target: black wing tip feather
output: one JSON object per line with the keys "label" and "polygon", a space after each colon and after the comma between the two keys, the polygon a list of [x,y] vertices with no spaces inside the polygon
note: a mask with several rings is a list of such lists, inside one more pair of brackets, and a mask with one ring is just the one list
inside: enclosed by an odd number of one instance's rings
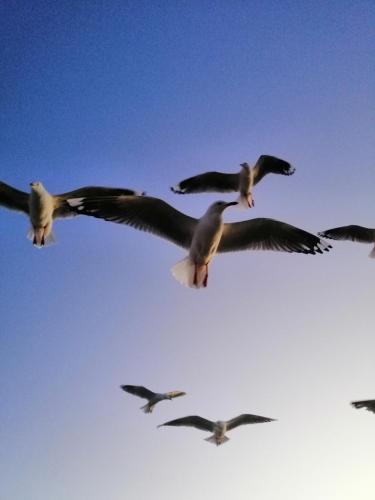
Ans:
{"label": "black wing tip feather", "polygon": [[318,235],[319,236],[324,238],[335,239],[330,235],[330,231],[329,230],[327,231],[321,231],[317,233]]}
{"label": "black wing tip feather", "polygon": [[130,385],[120,385],[120,388],[126,392],[130,392],[128,391],[135,387],[136,386]]}
{"label": "black wing tip feather", "polygon": [[181,188],[180,184],[175,185],[177,186],[170,186],[170,189],[173,193],[178,194],[186,194],[184,190]]}
{"label": "black wing tip feather", "polygon": [[375,413],[375,400],[362,400],[360,401],[355,401],[351,402],[351,404],[354,408],[359,409],[364,408]]}

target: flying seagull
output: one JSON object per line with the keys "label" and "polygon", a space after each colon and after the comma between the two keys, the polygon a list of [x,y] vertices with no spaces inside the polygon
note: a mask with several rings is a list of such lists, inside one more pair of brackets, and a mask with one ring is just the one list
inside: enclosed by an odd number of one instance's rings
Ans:
{"label": "flying seagull", "polygon": [[270,173],[285,175],[291,175],[295,172],[295,168],[285,161],[276,157],[268,155],[261,155],[254,166],[252,167],[247,163],[240,164],[241,168],[240,173],[223,173],[214,171],[205,173],[185,179],[170,189],[175,193],[180,194],[184,194],[208,192],[228,192],[239,191],[240,195],[238,199],[239,204],[246,208],[255,206],[252,195],[252,187],[258,183],[266,175]]}
{"label": "flying seagull", "polygon": [[[375,229],[368,228],[356,225],[349,225],[335,228],[320,232],[319,235],[324,237],[336,240],[346,240],[363,243],[371,243],[375,245],[375,234]],[[368,256],[375,259],[375,246],[372,250]]]}
{"label": "flying seagull", "polygon": [[375,413],[375,400],[364,400],[362,401],[356,401],[351,403],[354,407],[358,409],[365,408],[369,411]]}
{"label": "flying seagull", "polygon": [[79,213],[107,220],[112,222],[129,225],[137,229],[155,234],[189,250],[189,255],[172,268],[172,274],[181,283],[187,286],[197,288],[206,287],[208,278],[208,265],[217,252],[227,252],[243,250],[271,250],[309,254],[323,253],[332,247],[318,237],[294,226],[273,219],[259,218],[235,223],[223,224],[222,212],[228,207],[237,203],[218,201],[212,204],[200,219],[195,219],[180,212],[159,198],[132,196],[118,196],[116,197],[68,199],[68,204]]}
{"label": "flying seagull", "polygon": [[214,422],[199,416],[189,416],[173,420],[160,425],[157,427],[168,426],[184,426],[195,427],[195,428],[214,433],[204,440],[215,444],[218,446],[229,440],[229,438],[225,436],[226,432],[231,430],[241,425],[250,424],[261,423],[275,421],[275,419],[249,414],[243,414],[227,421],[218,421]]}
{"label": "flying seagull", "polygon": [[122,385],[121,387],[124,391],[134,395],[148,400],[147,404],[140,408],[146,413],[151,413],[157,403],[163,400],[171,400],[174,398],[186,395],[186,393],[181,391],[173,391],[165,393],[156,393],[142,386],[126,385]]}
{"label": "flying seagull", "polygon": [[41,182],[30,182],[31,192],[27,193],[14,188],[0,181],[0,205],[9,209],[22,212],[28,216],[31,224],[31,228],[28,236],[36,247],[41,247],[54,241],[52,230],[53,219],[72,217],[77,215],[76,211],[73,211],[67,202],[68,198],[83,196],[93,196],[98,197],[102,196],[135,195],[140,195],[145,194],[127,189],[100,187],[85,187],[69,192],[56,195],[52,195],[46,190]]}

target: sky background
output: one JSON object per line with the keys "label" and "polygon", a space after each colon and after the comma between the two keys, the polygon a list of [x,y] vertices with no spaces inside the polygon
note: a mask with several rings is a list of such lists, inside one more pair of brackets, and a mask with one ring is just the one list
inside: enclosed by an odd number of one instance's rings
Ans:
{"label": "sky background", "polygon": [[[56,245],[37,251],[25,237],[30,223],[21,214],[0,210],[1,251],[0,266],[0,452],[0,500],[228,500],[372,500],[375,488],[375,415],[350,408],[351,400],[375,398],[374,262],[366,258],[372,247],[337,241],[329,254],[310,256],[272,252],[246,252],[215,257],[207,290],[185,289],[172,278],[170,268],[187,253],[165,241],[127,227],[83,217],[55,223]],[[297,168],[294,177],[270,176],[254,189],[255,209],[227,209],[225,221],[269,216],[314,232],[350,223],[374,227],[375,5],[370,1],[115,1],[5,1],[0,4],[0,179],[27,192],[30,181],[41,180],[50,192],[57,193],[88,185],[118,186],[144,190],[169,202],[182,211],[198,218],[220,194],[176,196],[168,188],[184,178],[208,170],[237,171],[240,162],[254,163],[260,154],[273,154],[291,162]],[[230,441],[218,449],[203,440],[208,434],[189,428],[156,428],[157,424],[194,413],[216,421],[247,412],[279,419],[269,424],[242,427],[229,434]],[[138,410],[144,402],[119,390],[121,384],[144,385],[155,391],[185,390],[188,396],[160,404],[150,416]]]}

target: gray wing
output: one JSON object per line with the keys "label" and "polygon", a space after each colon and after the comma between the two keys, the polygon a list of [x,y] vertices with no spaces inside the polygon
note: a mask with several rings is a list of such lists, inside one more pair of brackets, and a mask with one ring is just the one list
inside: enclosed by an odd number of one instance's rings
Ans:
{"label": "gray wing", "polygon": [[356,401],[351,403],[354,407],[358,409],[365,408],[369,411],[375,413],[375,400],[364,400],[362,401]]}
{"label": "gray wing", "polygon": [[55,207],[54,214],[54,218],[63,218],[78,215],[69,205],[67,202],[68,199],[89,197],[94,198],[113,196],[127,196],[142,195],[145,193],[138,192],[130,189],[92,186],[88,187],[84,187],[65,193],[54,195]]}
{"label": "gray wing", "polygon": [[126,385],[122,385],[121,387],[124,391],[139,397],[142,398],[149,400],[153,398],[153,397],[157,394],[152,391],[142,386]]}
{"label": "gray wing", "polygon": [[242,414],[232,419],[227,422],[227,429],[228,431],[237,427],[241,425],[249,424],[262,423],[268,422],[275,421],[275,419],[249,414]]}
{"label": "gray wing", "polygon": [[210,421],[199,416],[189,416],[173,420],[172,420],[160,425],[157,427],[166,426],[185,426],[194,427],[198,429],[207,431],[212,432],[214,428],[214,423]]}
{"label": "gray wing", "polygon": [[185,179],[171,189],[174,193],[183,194],[209,192],[227,192],[238,191],[239,187],[239,174],[222,173],[214,171],[205,173]]}
{"label": "gray wing", "polygon": [[113,222],[123,224],[129,225],[137,229],[155,234],[185,248],[189,248],[198,221],[180,212],[162,200],[157,198],[142,196],[120,196],[118,197],[113,197],[73,199],[68,200],[69,205],[80,214],[91,216]]}
{"label": "gray wing", "polygon": [[0,205],[12,210],[19,211],[29,215],[29,194],[14,188],[10,186],[5,183],[0,181]]}
{"label": "gray wing", "polygon": [[224,224],[223,234],[218,248],[218,252],[224,252],[244,250],[269,250],[310,254],[323,253],[322,251],[328,251],[331,247],[318,237],[301,229],[286,223],[266,218],[257,218],[246,221],[228,224]]}
{"label": "gray wing", "polygon": [[348,240],[356,242],[367,243],[373,243],[375,240],[375,229],[368,228],[356,225],[350,225],[348,226],[339,227],[331,229],[318,233],[321,236],[332,239],[337,240]]}
{"label": "gray wing", "polygon": [[171,391],[166,393],[166,396],[173,398],[174,398],[186,395],[186,392],[180,391]]}
{"label": "gray wing", "polygon": [[290,163],[276,157],[268,155],[262,155],[258,158],[257,162],[253,168],[253,185],[257,184],[264,176],[270,173],[285,175],[292,175],[295,171],[295,169]]}

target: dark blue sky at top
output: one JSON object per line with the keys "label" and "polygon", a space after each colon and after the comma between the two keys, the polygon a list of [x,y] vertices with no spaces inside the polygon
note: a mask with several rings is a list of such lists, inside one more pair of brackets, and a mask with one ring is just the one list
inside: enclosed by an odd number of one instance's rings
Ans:
{"label": "dark blue sky at top", "polygon": [[[360,97],[362,89],[366,92],[370,83],[366,77],[366,63],[372,44],[365,48],[357,41],[356,32],[371,31],[371,16],[359,15],[354,2],[326,3],[269,2],[266,9],[263,2],[61,2],[11,2],[1,7],[3,75],[1,85],[1,115],[2,165],[9,181],[21,181],[27,164],[38,175],[49,175],[58,181],[79,166],[83,174],[103,165],[118,167],[120,161],[132,171],[147,163],[145,170],[152,168],[151,161],[165,163],[164,148],[176,159],[183,150],[201,147],[203,138],[205,142],[218,143],[246,133],[251,141],[288,123],[298,127],[301,121],[325,120],[328,127],[332,112],[344,105],[342,97],[347,91]],[[299,106],[312,110],[308,119],[295,114]],[[359,89],[355,70],[361,71],[363,76]],[[267,130],[258,116],[267,116]]]}

